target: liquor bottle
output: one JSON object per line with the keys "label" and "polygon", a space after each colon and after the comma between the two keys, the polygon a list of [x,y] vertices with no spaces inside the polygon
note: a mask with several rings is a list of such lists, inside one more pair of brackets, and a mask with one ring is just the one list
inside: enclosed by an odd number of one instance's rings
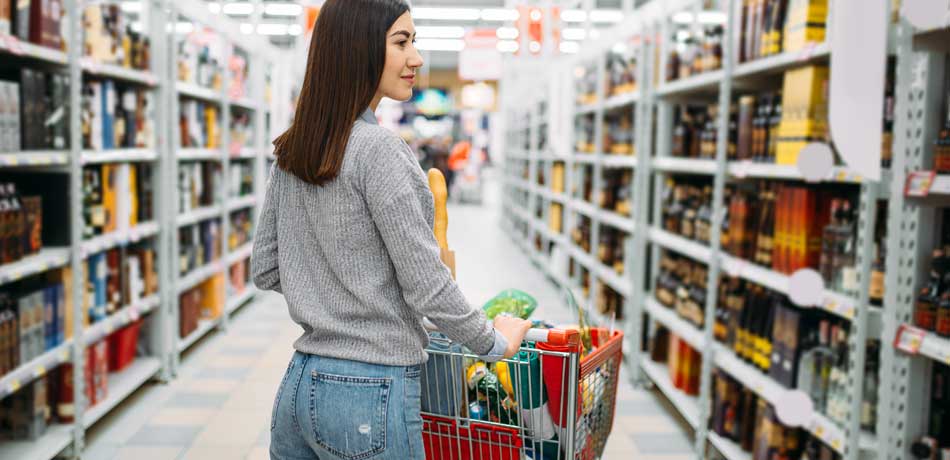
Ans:
{"label": "liquor bottle", "polygon": [[711,237],[712,199],[712,187],[707,185],[703,189],[700,200],[700,204],[696,214],[695,235],[696,240],[705,243],[709,243]]}
{"label": "liquor bottle", "polygon": [[[935,332],[939,335],[945,337],[950,337],[950,269],[945,268],[942,279],[942,287],[943,291],[940,295],[940,299],[936,307]],[[946,255],[947,249],[944,250]],[[945,261],[947,260],[945,254]]]}
{"label": "liquor bottle", "polygon": [[836,250],[837,229],[839,224],[841,200],[833,199],[830,206],[830,219],[828,224],[823,228],[822,235],[822,248],[819,265],[819,271],[826,284],[831,285],[834,275],[834,258]]}
{"label": "liquor bottle", "polygon": [[876,412],[878,401],[878,378],[880,347],[880,341],[874,340],[868,343],[865,365],[863,392],[860,417],[860,421],[861,429],[873,433],[875,429],[877,413]]}
{"label": "liquor bottle", "polygon": [[676,111],[672,136],[671,152],[671,156],[676,157],[685,157],[689,149],[690,142],[687,117],[688,119],[688,114],[684,106],[679,106]]}
{"label": "liquor bottle", "polygon": [[938,248],[933,251],[932,255],[930,275],[928,280],[920,290],[917,297],[915,306],[914,319],[915,325],[923,329],[933,331],[936,325],[937,308],[940,298],[940,294],[942,290],[942,279],[947,270],[947,266],[945,255],[942,249]]}
{"label": "liquor bottle", "polygon": [[896,59],[889,58],[887,64],[885,86],[884,109],[882,127],[881,168],[890,168],[893,154],[893,139],[894,119],[895,97],[895,83]]}
{"label": "liquor bottle", "polygon": [[938,174],[950,174],[950,94],[948,96],[946,120],[938,138],[935,143],[934,162],[934,168]]}
{"label": "liquor bottle", "polygon": [[753,121],[755,117],[755,97],[747,95],[740,97],[738,105],[738,115],[736,131],[736,159],[741,160],[748,160],[752,158],[753,130]]}
{"label": "liquor bottle", "polygon": [[771,100],[770,113],[768,121],[765,162],[772,163],[776,162],[777,149],[779,137],[778,130],[782,120],[783,107],[782,104],[782,95],[780,91],[773,94]]}
{"label": "liquor bottle", "polygon": [[834,271],[836,278],[833,284],[833,289],[850,294],[855,294],[858,286],[855,249],[856,241],[856,227],[854,211],[850,200],[844,199],[841,210],[843,217],[838,232],[839,247],[835,256]]}
{"label": "liquor bottle", "polygon": [[766,184],[760,187],[759,216],[755,246],[754,262],[765,267],[772,267],[772,262],[775,206],[775,201],[773,189],[770,185]]}

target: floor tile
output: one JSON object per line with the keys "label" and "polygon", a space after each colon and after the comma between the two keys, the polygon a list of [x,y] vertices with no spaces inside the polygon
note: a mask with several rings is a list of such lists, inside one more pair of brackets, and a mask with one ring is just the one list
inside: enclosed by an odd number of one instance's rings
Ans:
{"label": "floor tile", "polygon": [[254,446],[245,458],[247,460],[270,460],[269,452],[269,448],[258,446]]}
{"label": "floor tile", "polygon": [[193,446],[186,451],[178,458],[181,460],[236,460],[244,458],[247,454],[247,449],[239,447],[215,446]]}
{"label": "floor tile", "polygon": [[150,446],[146,447],[140,446],[126,446],[118,450],[116,456],[116,460],[176,460],[184,449],[180,446],[176,447],[160,447]]}
{"label": "floor tile", "polygon": [[668,417],[660,415],[656,416],[622,415],[615,415],[614,428],[614,432],[627,433],[676,433],[679,429]]}
{"label": "floor tile", "polygon": [[150,418],[149,424],[154,426],[161,425],[179,426],[184,425],[200,426],[206,424],[214,415],[217,411],[212,409],[178,408],[170,407],[161,410]]}
{"label": "floor tile", "polygon": [[169,399],[168,407],[204,408],[219,408],[231,396],[227,393],[213,393],[209,392],[205,393],[197,392],[180,392]]}
{"label": "floor tile", "polygon": [[663,434],[649,433],[634,433],[629,435],[633,440],[638,451],[645,455],[662,454],[688,454],[692,449],[692,440],[682,433]]}
{"label": "floor tile", "polygon": [[663,413],[661,406],[654,401],[650,400],[624,401],[618,400],[616,404],[616,415],[635,415],[639,416],[650,415],[659,415]]}
{"label": "floor tile", "polygon": [[242,447],[248,450],[257,442],[261,430],[270,426],[270,410],[255,411],[251,410],[220,411],[202,430],[194,441],[195,446],[229,446]]}
{"label": "floor tile", "polygon": [[119,444],[103,443],[97,443],[91,446],[83,452],[82,460],[114,460],[119,451],[122,446]]}
{"label": "floor tile", "polygon": [[167,445],[175,445],[184,446],[190,444],[195,438],[201,429],[201,425],[182,425],[174,426],[152,425],[146,425],[140,429],[138,433],[128,440],[128,445],[144,446]]}
{"label": "floor tile", "polygon": [[242,380],[252,371],[248,368],[225,368],[207,367],[195,375],[199,378],[229,379]]}

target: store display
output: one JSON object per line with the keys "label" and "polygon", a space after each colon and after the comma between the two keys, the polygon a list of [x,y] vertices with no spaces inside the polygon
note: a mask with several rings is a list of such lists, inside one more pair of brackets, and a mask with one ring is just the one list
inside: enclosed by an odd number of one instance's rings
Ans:
{"label": "store display", "polygon": [[950,366],[942,364],[935,364],[931,372],[929,411],[926,427],[926,434],[911,446],[911,451],[917,459],[929,460],[934,459],[943,460],[950,452]]}
{"label": "store display", "polygon": [[574,127],[575,149],[581,153],[594,153],[596,146],[595,147],[594,121],[593,116],[580,116],[575,118]]}
{"label": "store display", "polygon": [[[108,4],[92,3],[84,6],[82,17],[82,24],[84,35],[83,54],[98,63],[115,65],[125,68],[146,71],[150,70],[151,60],[151,45],[148,37],[135,31],[118,3]],[[34,5],[41,2],[33,1]]]}
{"label": "store display", "polygon": [[618,112],[606,115],[606,125],[604,143],[604,152],[617,155],[635,155],[633,121],[633,117],[629,110],[623,110]]}
{"label": "store display", "polygon": [[24,67],[13,71],[6,69],[0,70],[0,134],[0,151],[10,152],[49,149],[61,150],[67,148],[68,128],[68,77],[60,72],[39,70]]}
{"label": "store display", "polygon": [[705,24],[693,29],[681,28],[674,35],[672,48],[666,62],[666,81],[673,81],[720,69],[722,65],[722,46],[724,30],[721,25],[709,25]]}
{"label": "store display", "polygon": [[225,291],[225,280],[223,272],[212,277],[195,287],[186,291],[179,296],[179,338],[185,338],[197,330],[201,320],[211,320],[219,318],[223,311]]}
{"label": "store display", "polygon": [[232,106],[231,115],[229,119],[230,131],[229,139],[230,137],[229,153],[233,155],[240,153],[242,148],[252,146],[254,142],[253,134],[254,130],[252,123],[252,114],[245,110],[237,109]]}
{"label": "store display", "polygon": [[228,180],[228,184],[229,190],[228,197],[235,198],[252,195],[254,192],[254,173],[255,165],[250,161],[240,161],[232,160],[229,165],[230,171],[230,176]]}
{"label": "store display", "polygon": [[179,163],[178,168],[179,201],[178,212],[184,213],[198,208],[217,205],[221,203],[223,197],[221,195],[223,191],[220,186],[222,179],[220,163],[215,162],[191,162],[187,163]]}
{"label": "store display", "polygon": [[228,240],[228,249],[233,251],[248,243],[252,242],[253,236],[253,221],[249,208],[231,213],[230,218],[230,234]]}
{"label": "store display", "polygon": [[121,148],[155,148],[155,130],[151,121],[151,90],[124,85],[110,80],[101,81],[87,81],[83,83],[81,112],[83,141],[83,148],[97,151]]}
{"label": "store display", "polygon": [[945,117],[945,121],[939,133],[939,138],[935,141],[934,158],[934,169],[939,174],[950,174],[950,92],[948,92]]}
{"label": "store display", "polygon": [[151,222],[155,217],[153,200],[154,192],[154,179],[152,165],[147,163],[123,163],[86,166],[83,170],[83,212],[84,220],[83,235],[85,239],[118,231],[124,231],[141,223]]}
{"label": "store display", "polygon": [[182,98],[179,103],[179,134],[182,148],[198,148],[217,149],[220,145],[219,110],[216,105],[194,100]]}
{"label": "store display", "polygon": [[190,34],[178,43],[177,56],[177,77],[180,82],[195,84],[201,87],[217,90],[222,88],[224,78],[222,68],[223,63],[222,52],[218,43],[212,39],[208,40],[208,35],[214,35],[202,27]]}
{"label": "store display", "polygon": [[61,0],[34,1],[14,0],[6,0],[0,3],[0,35],[9,35],[14,36],[23,41],[52,49],[59,50],[64,48],[62,25],[65,9]]}
{"label": "store display", "polygon": [[43,248],[42,236],[43,226],[43,219],[42,196],[22,196],[14,183],[0,184],[0,261],[5,264],[12,263],[38,252]]}
{"label": "store display", "polygon": [[0,377],[61,344],[68,338],[66,321],[67,309],[72,305],[66,294],[66,285],[57,282],[52,277],[48,281],[42,277],[33,277],[14,284],[5,285],[0,292]]}
{"label": "store display", "polygon": [[221,250],[222,252],[220,222],[216,220],[209,220],[198,224],[180,228],[178,232],[179,260],[178,270],[180,275],[183,276],[195,269],[206,265],[221,258]]}
{"label": "store display", "polygon": [[637,90],[637,63],[635,57],[629,55],[625,50],[622,52],[611,50],[607,55],[607,60],[606,67],[608,71],[606,84],[608,96],[614,96],[632,93]]}
{"label": "store display", "polygon": [[665,363],[668,371],[670,380],[674,388],[686,394],[695,396],[699,393],[702,362],[702,354],[691,347],[681,338],[664,328],[659,327],[650,341],[650,357],[654,362]]}

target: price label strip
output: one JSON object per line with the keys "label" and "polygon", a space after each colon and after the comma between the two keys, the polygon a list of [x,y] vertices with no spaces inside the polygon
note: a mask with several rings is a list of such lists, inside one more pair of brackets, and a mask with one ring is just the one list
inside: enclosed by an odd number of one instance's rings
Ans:
{"label": "price label strip", "polygon": [[926,331],[903,323],[898,330],[894,342],[894,347],[909,354],[914,355],[919,352],[927,334]]}
{"label": "price label strip", "polygon": [[910,197],[924,197],[928,196],[936,175],[934,171],[916,171],[908,175],[905,185],[905,196]]}

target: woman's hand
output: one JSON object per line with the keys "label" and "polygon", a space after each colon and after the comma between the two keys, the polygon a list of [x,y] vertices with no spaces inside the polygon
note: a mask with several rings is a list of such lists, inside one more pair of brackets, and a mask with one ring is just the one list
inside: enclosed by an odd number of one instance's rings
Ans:
{"label": "woman's hand", "polygon": [[508,345],[504,354],[504,358],[513,358],[518,352],[526,334],[531,327],[531,322],[522,319],[509,316],[499,315],[494,318],[493,325],[496,330],[506,338]]}

